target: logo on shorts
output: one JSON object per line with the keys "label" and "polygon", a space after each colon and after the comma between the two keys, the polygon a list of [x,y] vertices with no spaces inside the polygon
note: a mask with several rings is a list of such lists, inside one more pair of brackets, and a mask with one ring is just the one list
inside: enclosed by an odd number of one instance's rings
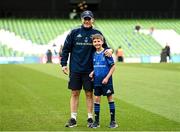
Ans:
{"label": "logo on shorts", "polygon": [[111,93],[111,90],[108,89],[106,93],[108,94]]}

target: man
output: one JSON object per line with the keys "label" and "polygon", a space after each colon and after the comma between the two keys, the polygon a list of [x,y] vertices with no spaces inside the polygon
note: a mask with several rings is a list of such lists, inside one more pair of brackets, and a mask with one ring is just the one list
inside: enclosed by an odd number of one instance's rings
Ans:
{"label": "man", "polygon": [[[93,13],[90,11],[85,11],[81,14],[82,26],[80,27],[72,30],[68,35],[65,41],[64,46],[62,52],[61,61],[62,71],[66,74],[68,74],[67,62],[70,52],[70,62],[69,67],[70,71],[68,87],[71,91],[70,107],[71,111],[71,117],[65,126],[68,127],[72,127],[77,126],[77,122],[76,120],[77,116],[77,112],[79,101],[79,97],[81,89],[83,88],[85,92],[86,98],[87,108],[88,114],[88,118],[87,122],[89,127],[92,125],[93,121],[93,86],[90,76],[89,78],[89,74],[93,69],[92,54],[95,49],[92,44],[92,35],[97,34],[97,33],[102,34],[101,32],[93,28],[93,24],[94,20]],[[110,56],[112,55],[112,51],[111,49],[107,49],[105,53],[106,56]],[[107,45],[105,40],[104,39],[105,45],[104,43],[104,48],[107,48]]]}

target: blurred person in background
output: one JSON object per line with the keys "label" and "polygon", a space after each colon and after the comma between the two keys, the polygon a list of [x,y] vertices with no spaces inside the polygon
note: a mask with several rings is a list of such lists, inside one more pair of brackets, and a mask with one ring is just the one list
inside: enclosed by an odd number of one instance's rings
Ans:
{"label": "blurred person in background", "polygon": [[47,58],[47,59],[46,63],[52,63],[52,53],[50,49],[48,49],[46,54]]}
{"label": "blurred person in background", "polygon": [[168,59],[171,60],[171,57],[170,52],[171,54],[170,50],[170,47],[167,43],[165,47]]}
{"label": "blurred person in background", "polygon": [[118,60],[118,62],[123,62],[124,60],[123,54],[123,50],[121,46],[120,45],[116,51],[116,55]]}
{"label": "blurred person in background", "polygon": [[[161,57],[159,58],[161,58],[160,62],[169,62],[170,60],[171,59],[170,52],[170,47],[167,43],[166,45],[162,50],[160,55]],[[168,58],[169,60],[167,60]]]}

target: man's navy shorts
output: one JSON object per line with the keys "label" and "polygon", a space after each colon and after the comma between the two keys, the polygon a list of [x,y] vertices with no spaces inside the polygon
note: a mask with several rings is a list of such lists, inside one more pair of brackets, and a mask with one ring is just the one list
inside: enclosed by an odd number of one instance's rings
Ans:
{"label": "man's navy shorts", "polygon": [[90,76],[89,78],[89,73],[79,73],[71,72],[69,76],[69,79],[68,88],[72,90],[81,90],[83,86],[83,89],[86,91],[93,91],[93,81],[92,83]]}

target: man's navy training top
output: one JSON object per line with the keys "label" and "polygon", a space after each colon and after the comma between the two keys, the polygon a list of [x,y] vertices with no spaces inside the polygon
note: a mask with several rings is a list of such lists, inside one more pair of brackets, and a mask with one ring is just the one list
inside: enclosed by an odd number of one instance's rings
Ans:
{"label": "man's navy training top", "polygon": [[[73,29],[68,35],[64,43],[64,46],[62,52],[61,64],[62,66],[66,66],[69,55],[70,52],[70,63],[69,65],[70,67],[70,72],[84,73],[88,73],[92,71],[93,70],[93,66],[92,55],[95,50],[92,43],[92,35],[97,34],[102,34],[101,32],[91,27],[92,28],[86,28],[82,26],[76,29]],[[104,41],[103,47],[106,48],[107,48],[107,44],[105,40]]]}

